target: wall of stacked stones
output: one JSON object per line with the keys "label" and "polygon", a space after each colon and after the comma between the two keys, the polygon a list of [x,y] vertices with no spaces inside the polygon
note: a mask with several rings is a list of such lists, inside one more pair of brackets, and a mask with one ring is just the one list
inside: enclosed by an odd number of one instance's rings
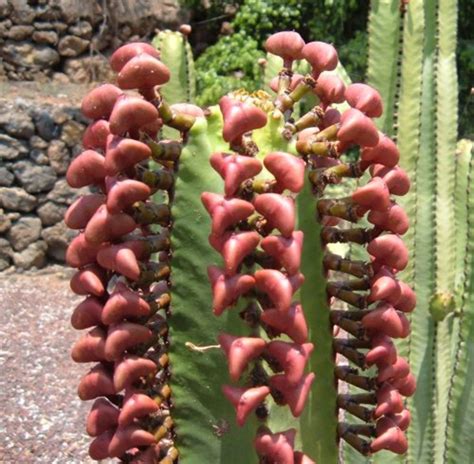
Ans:
{"label": "wall of stacked stones", "polygon": [[54,79],[59,82],[76,82],[100,81],[106,79],[108,74],[107,60],[106,56],[114,49],[128,41],[151,38],[157,28],[176,28],[187,20],[187,13],[179,7],[179,0],[0,0],[0,79],[16,81]]}
{"label": "wall of stacked stones", "polygon": [[186,12],[179,8],[178,0],[0,0],[0,271],[10,268],[22,269],[41,268],[48,264],[64,262],[65,251],[74,233],[66,228],[62,219],[67,208],[78,196],[88,192],[69,189],[65,179],[65,174],[71,159],[81,151],[81,137],[87,121],[82,118],[79,109],[80,98],[93,83],[107,80],[110,72],[107,59],[111,52],[122,43],[151,38],[157,29],[168,28],[175,29],[188,19]]}
{"label": "wall of stacked stones", "polygon": [[[78,195],[78,191],[70,189],[64,178],[70,159],[81,151],[80,139],[86,123],[77,107],[17,98],[13,100],[0,100],[0,271],[12,265],[18,268],[26,269],[43,267],[48,262],[63,262],[67,245],[74,234],[66,228],[63,219],[65,211]],[[79,194],[88,193],[85,188]]]}

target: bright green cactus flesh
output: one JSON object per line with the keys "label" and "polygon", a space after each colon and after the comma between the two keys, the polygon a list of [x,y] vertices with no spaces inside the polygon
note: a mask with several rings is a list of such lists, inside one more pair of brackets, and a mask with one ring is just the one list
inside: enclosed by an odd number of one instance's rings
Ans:
{"label": "bright green cactus flesh", "polygon": [[[369,20],[369,58],[368,81],[380,91],[386,104],[386,111],[378,126],[397,138],[401,154],[400,164],[410,173],[412,189],[402,202],[410,214],[412,228],[405,237],[412,256],[411,263],[402,276],[413,283],[417,296],[417,310],[411,316],[412,331],[410,337],[400,343],[400,350],[409,357],[410,364],[418,380],[417,393],[407,401],[412,417],[412,425],[408,431],[409,451],[399,462],[427,464],[465,463],[474,461],[473,446],[465,436],[473,431],[472,412],[474,396],[468,386],[473,380],[472,295],[472,237],[472,158],[472,141],[461,140],[456,148],[457,122],[457,81],[455,61],[457,6],[456,0],[409,0],[405,14],[399,10],[399,0],[372,2]],[[373,463],[393,463],[393,457],[380,453],[374,457]],[[347,449],[346,462],[366,462]]]}

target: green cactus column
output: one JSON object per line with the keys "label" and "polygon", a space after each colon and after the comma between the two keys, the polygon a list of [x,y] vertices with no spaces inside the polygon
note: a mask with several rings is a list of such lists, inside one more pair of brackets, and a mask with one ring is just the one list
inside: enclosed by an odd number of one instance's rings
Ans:
{"label": "green cactus column", "polygon": [[301,420],[301,430],[303,441],[307,448],[310,455],[314,457],[316,461],[331,464],[336,464],[338,460],[337,433],[337,385],[334,378],[334,355],[332,345],[332,328],[330,320],[330,309],[326,289],[327,280],[323,270],[323,262],[324,250],[321,246],[320,234],[321,226],[315,218],[314,209],[314,199],[310,185],[306,185],[305,189],[298,197],[299,221],[299,227],[305,233],[305,238],[302,256],[302,271],[306,278],[300,292],[300,299],[305,310],[307,322],[311,332],[310,339],[315,340],[316,348],[309,362],[309,369],[317,375],[313,389],[313,393],[309,399]]}
{"label": "green cactus column", "polygon": [[399,64],[399,57],[401,53],[400,36],[400,29],[402,25],[400,6],[400,0],[372,0],[370,9],[368,25],[368,42],[369,46],[368,59],[367,82],[378,90],[383,98],[385,109],[384,113],[378,120],[378,128],[388,135],[392,135],[395,113]]}
{"label": "green cactus column", "polygon": [[[457,4],[455,0],[422,1],[410,0],[403,20],[401,62],[397,56],[399,1],[373,1],[369,21],[369,81],[380,90],[390,114],[379,120],[379,126],[390,133],[390,125],[395,123],[392,130],[397,139],[401,154],[400,165],[409,172],[413,186],[403,201],[413,224],[406,237],[413,261],[400,278],[413,282],[417,296],[417,309],[411,316],[412,332],[410,339],[399,344],[399,350],[408,356],[412,369],[418,380],[417,393],[407,401],[412,414],[412,424],[408,431],[410,448],[403,462],[434,464],[474,462],[474,451],[466,435],[473,430],[471,392],[463,386],[472,383],[472,329],[472,247],[469,243],[472,226],[472,171],[472,142],[461,141],[456,152],[457,118],[457,81],[455,60]],[[381,453],[370,462],[393,462],[393,458],[387,458]],[[397,74],[400,74],[400,91],[396,94]]]}
{"label": "green cactus column", "polygon": [[443,304],[443,311],[441,315],[433,313],[436,324],[435,340],[436,346],[435,362],[436,366],[436,384],[433,398],[435,426],[433,458],[434,462],[444,462],[446,443],[448,404],[448,394],[454,359],[457,353],[453,349],[459,336],[459,326],[450,313],[455,309],[454,298],[456,242],[456,222],[454,204],[455,180],[455,156],[457,132],[457,78],[455,57],[457,20],[457,2],[452,0],[439,0],[438,11],[436,106],[436,160],[437,164],[436,181],[436,294],[432,301],[432,310],[441,300]]}
{"label": "green cactus column", "polygon": [[234,331],[239,327],[246,328],[239,322],[238,310],[228,311],[219,318],[213,317],[211,309],[211,290],[207,276],[207,265],[219,263],[219,257],[207,241],[211,222],[200,200],[200,191],[213,189],[220,184],[218,174],[209,168],[209,156],[215,150],[224,149],[225,145],[219,136],[220,131],[213,126],[222,127],[222,118],[218,108],[214,107],[208,119],[199,118],[189,133],[189,141],[180,158],[180,166],[176,182],[176,192],[172,212],[174,219],[172,241],[173,255],[172,298],[173,312],[170,325],[170,359],[173,367],[171,385],[174,405],[173,414],[180,458],[184,463],[201,464],[205,462],[226,464],[255,463],[257,458],[251,444],[256,428],[256,419],[242,429],[236,427],[234,410],[221,392],[221,386],[226,380],[226,360],[218,346],[205,352],[189,349],[189,343],[199,346],[215,346],[219,332]]}
{"label": "green cactus column", "polygon": [[427,47],[435,33],[435,22],[426,9],[429,5],[424,0],[409,3],[404,25],[401,85],[398,106],[398,128],[397,135],[401,156],[401,164],[409,173],[413,186],[411,192],[405,197],[412,225],[406,242],[409,247],[412,258],[411,264],[404,274],[405,278],[412,282],[417,293],[417,307],[411,316],[412,330],[409,340],[399,345],[400,349],[407,354],[411,368],[417,378],[417,383],[422,386],[407,403],[412,414],[412,424],[408,432],[409,441],[408,462],[417,461],[429,453],[432,445],[428,439],[433,430],[431,409],[433,381],[433,324],[429,317],[429,303],[434,287],[434,237],[432,232],[434,227],[433,210],[422,205],[432,200],[435,172],[432,140],[434,131],[432,100],[432,70],[428,64],[425,70]]}
{"label": "green cactus column", "polygon": [[172,79],[162,90],[163,97],[171,104],[181,102],[194,103],[196,91],[194,62],[191,48],[185,36],[179,32],[167,30],[158,33],[152,43],[161,53],[161,59],[170,70]]}
{"label": "green cactus column", "polygon": [[447,418],[443,463],[454,464],[464,462],[474,462],[474,446],[471,433],[474,429],[474,393],[472,387],[472,380],[474,376],[474,157],[472,152],[473,146],[472,141],[462,140],[458,143],[456,181],[456,217],[458,218],[459,236],[457,259],[457,284],[456,298],[458,337],[454,347],[455,355],[452,374],[448,391]]}

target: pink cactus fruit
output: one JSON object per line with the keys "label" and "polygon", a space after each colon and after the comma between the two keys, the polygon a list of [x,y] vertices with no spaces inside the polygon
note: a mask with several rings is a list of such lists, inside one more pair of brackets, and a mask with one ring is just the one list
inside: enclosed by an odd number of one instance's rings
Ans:
{"label": "pink cactus fruit", "polygon": [[258,455],[266,458],[271,461],[283,464],[294,464],[294,451],[293,453],[296,430],[294,429],[290,429],[283,432],[275,433],[264,432],[258,434],[254,441],[254,445]]}
{"label": "pink cactus fruit", "polygon": [[265,347],[266,343],[263,339],[256,337],[239,337],[224,333],[221,333],[218,338],[220,345],[226,356],[228,361],[229,373],[231,380],[235,382],[238,381],[242,374],[249,364],[249,361],[254,359],[262,353]]}
{"label": "pink cactus fruit", "polygon": [[252,106],[226,96],[221,98],[219,103],[224,119],[223,139],[227,142],[239,141],[243,134],[262,127],[267,123],[267,115],[260,109],[254,106]]}
{"label": "pink cactus fruit", "polygon": [[323,42],[313,41],[315,42],[310,42],[305,45],[302,51],[302,55],[305,60],[308,61],[312,68],[312,74],[316,80],[323,71],[331,71],[335,69],[338,63],[338,56],[337,52],[333,46]]}
{"label": "pink cactus fruit", "polygon": [[383,112],[383,105],[381,96],[376,90],[368,85],[359,83],[348,85],[345,94],[346,99],[350,106],[357,109],[371,118],[376,118],[381,116]]}
{"label": "pink cactus fruit", "polygon": [[249,291],[255,284],[255,280],[252,276],[237,274],[231,277],[226,277],[222,269],[215,266],[209,266],[208,271],[208,275],[211,283],[213,295],[213,305],[212,303],[213,312],[216,316],[220,316],[224,310],[231,306],[235,303],[239,296]]}
{"label": "pink cactus fruit", "polygon": [[291,385],[287,380],[286,375],[275,375],[270,378],[270,385],[279,391],[283,396],[285,401],[288,405],[294,417],[299,417],[302,413],[313,382],[315,378],[315,373],[310,373],[302,377],[300,381],[294,385]]}
{"label": "pink cactus fruit", "polygon": [[304,182],[305,165],[304,161],[299,158],[284,152],[273,152],[266,155],[264,161],[265,166],[274,176],[277,182],[277,188],[282,191],[287,189],[297,194],[303,188]]}
{"label": "pink cactus fruit", "polygon": [[305,43],[301,36],[297,33],[292,31],[282,31],[284,32],[279,32],[272,35],[266,40],[265,45],[267,52],[280,56],[284,61],[284,67],[291,67],[292,60],[299,60],[303,58],[303,50],[305,46]]}
{"label": "pink cactus fruit", "polygon": [[273,193],[265,193],[257,196],[254,202],[255,209],[264,216],[271,228],[275,228],[279,230],[283,236],[288,237],[292,234],[295,228],[296,217],[294,201],[292,198]]}
{"label": "pink cactus fruit", "polygon": [[233,196],[237,191],[242,183],[244,181],[258,174],[262,169],[261,163],[257,159],[239,155],[220,152],[217,152],[212,155],[210,159],[211,166],[218,172],[225,182],[225,196]]}
{"label": "pink cactus fruit", "polygon": [[303,243],[303,232],[299,231],[292,232],[290,239],[282,236],[271,235],[264,238],[261,243],[262,248],[267,254],[271,256],[286,270],[289,275],[294,275],[299,271],[301,262],[301,255]]}
{"label": "pink cactus fruit", "polygon": [[238,426],[243,426],[250,413],[258,407],[270,392],[270,388],[266,386],[263,386],[251,388],[243,388],[224,385],[222,388],[223,393],[232,404],[236,410],[236,418]]}

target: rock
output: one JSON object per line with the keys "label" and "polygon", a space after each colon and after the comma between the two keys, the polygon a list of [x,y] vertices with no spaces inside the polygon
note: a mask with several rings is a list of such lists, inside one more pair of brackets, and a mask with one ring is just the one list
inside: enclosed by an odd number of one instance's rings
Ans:
{"label": "rock", "polygon": [[43,226],[51,226],[61,221],[63,218],[67,209],[66,205],[61,205],[51,201],[47,201],[37,209],[37,213],[41,220]]}
{"label": "rock", "polygon": [[79,55],[85,51],[88,47],[90,42],[88,40],[77,37],[72,35],[68,35],[60,39],[58,46],[58,50],[61,56],[70,57],[75,57]]}
{"label": "rock", "polygon": [[60,72],[54,72],[52,76],[52,80],[53,80],[55,84],[59,84],[60,85],[64,84],[68,84],[71,82],[69,77],[65,74]]}
{"label": "rock", "polygon": [[57,64],[60,59],[58,53],[54,49],[47,46],[39,45],[34,47],[32,55],[33,63],[40,67],[46,68],[50,68]]}
{"label": "rock", "polygon": [[57,32],[53,31],[35,31],[32,36],[33,41],[42,44],[56,45],[58,42],[58,36]]}
{"label": "rock", "polygon": [[10,105],[3,105],[0,108],[0,126],[10,135],[16,138],[22,138],[29,139],[35,133],[35,128],[32,120],[28,113]]}
{"label": "rock", "polygon": [[90,23],[86,21],[80,21],[77,23],[69,27],[68,32],[73,35],[76,36],[86,39],[90,39],[92,37],[92,33],[93,29]]}
{"label": "rock", "polygon": [[124,24],[130,24],[134,30],[134,34],[140,34],[140,36],[145,36],[151,33],[158,27],[162,29],[171,28],[177,28],[180,24],[187,23],[189,19],[189,13],[184,9],[180,7],[180,0],[174,0],[157,1],[153,0],[142,0],[138,2],[135,0],[122,0],[119,2],[115,2],[115,8],[109,10],[110,18],[112,24],[117,24],[117,30],[120,30]]}
{"label": "rock", "polygon": [[12,185],[14,180],[14,176],[12,172],[11,172],[5,167],[0,167],[0,186],[7,187],[11,186]]}
{"label": "rock", "polygon": [[91,120],[83,115],[79,108],[78,109],[74,109],[74,110],[72,113],[73,118],[75,121],[81,123],[84,128],[84,129],[90,124]]}
{"label": "rock", "polygon": [[65,174],[67,170],[70,160],[70,154],[65,142],[61,140],[53,140],[50,144],[47,151],[49,162],[51,166],[57,174]]}
{"label": "rock", "polygon": [[43,241],[38,241],[31,244],[24,250],[20,252],[13,253],[13,259],[14,265],[18,268],[25,269],[29,269],[33,267],[39,268],[43,267],[46,263],[46,256],[47,244]]}
{"label": "rock", "polygon": [[17,212],[10,212],[7,214],[7,218],[11,221],[13,222],[18,220],[21,216],[21,213]]}
{"label": "rock", "polygon": [[55,184],[53,189],[47,194],[46,199],[62,204],[70,205],[78,196],[83,195],[90,193],[90,189],[86,187],[79,189],[70,188],[65,179],[59,179]]}
{"label": "rock", "polygon": [[9,18],[16,24],[30,24],[34,21],[36,14],[33,8],[29,6],[28,0],[9,0],[12,8]]}
{"label": "rock", "polygon": [[0,209],[0,233],[4,234],[5,233],[10,229],[11,225],[11,221],[7,214],[5,213],[3,209]]}
{"label": "rock", "polygon": [[60,34],[66,31],[68,27],[64,22],[58,21],[50,22],[46,22],[40,21],[42,22],[36,22],[32,25],[35,27],[35,30],[42,31],[48,31],[53,30]]}
{"label": "rock", "polygon": [[18,161],[13,166],[13,170],[17,179],[25,190],[30,193],[36,193],[51,190],[56,182],[57,177],[54,169],[49,166],[41,166],[33,164],[31,161]]}
{"label": "rock", "polygon": [[128,40],[133,33],[133,31],[131,27],[128,25],[126,24],[122,26],[118,32],[119,39],[124,42],[128,41]]}
{"label": "rock", "polygon": [[37,14],[37,18],[41,20],[48,21],[60,20],[62,16],[62,14],[61,10],[58,6],[54,5],[49,5],[45,7],[40,9],[39,9]]}
{"label": "rock", "polygon": [[71,159],[73,159],[80,154],[83,150],[82,144],[78,144],[71,148]]}
{"label": "rock", "polygon": [[10,13],[11,9],[11,3],[7,0],[0,0],[0,16],[1,18],[8,17]]}
{"label": "rock", "polygon": [[0,252],[0,271],[2,271],[6,269],[10,266],[10,259],[9,257],[3,258],[1,255],[1,250]]}
{"label": "rock", "polygon": [[29,146],[35,149],[39,149],[42,150],[47,149],[48,145],[48,144],[45,140],[40,137],[36,135],[33,135],[29,140]]}
{"label": "rock", "polygon": [[41,138],[47,141],[52,140],[60,135],[60,127],[56,124],[54,120],[51,116],[49,111],[41,110],[34,116],[37,131]]}
{"label": "rock", "polygon": [[19,41],[27,39],[31,36],[34,31],[34,27],[29,25],[15,25],[10,28],[10,29],[8,33],[8,38]]}
{"label": "rock", "polygon": [[15,70],[15,66],[12,64],[4,60],[2,60],[2,66],[4,67],[5,71],[13,71]]}
{"label": "rock", "polygon": [[67,228],[64,222],[62,221],[51,227],[47,228],[42,231],[42,237],[46,242],[48,246],[47,252],[48,256],[64,263],[66,250],[72,239],[76,236],[78,232]]}
{"label": "rock", "polygon": [[[53,22],[43,21],[35,21],[33,24],[35,30],[43,31],[41,30],[48,30],[55,29],[53,25]],[[67,25],[66,28],[67,30]]]}
{"label": "rock", "polygon": [[1,249],[0,251],[0,271],[2,271],[6,269],[10,266],[10,259],[9,257],[3,258],[1,254]]}
{"label": "rock", "polygon": [[8,210],[26,212],[30,212],[35,208],[37,204],[37,200],[34,196],[29,194],[22,189],[18,187],[0,187],[0,207],[4,208]]}
{"label": "rock", "polygon": [[54,21],[52,24],[54,30],[58,32],[59,35],[61,35],[66,31],[68,26],[67,25],[64,21]]}
{"label": "rock", "polygon": [[96,52],[102,51],[110,47],[114,37],[112,30],[106,26],[104,29],[103,29],[91,39],[90,49]]}
{"label": "rock", "polygon": [[33,58],[33,62],[37,65],[43,67],[47,67],[49,68],[55,65],[59,62],[59,57],[57,52],[51,48],[45,46],[39,45],[34,49]]}
{"label": "rock", "polygon": [[83,125],[73,120],[68,121],[62,126],[61,139],[68,147],[73,147],[81,143],[82,135],[85,129]]}
{"label": "rock", "polygon": [[4,38],[9,36],[8,35],[8,34],[12,25],[12,23],[9,19],[5,19],[7,20],[0,21],[0,37]]}
{"label": "rock", "polygon": [[42,205],[48,201],[47,196],[49,192],[45,192],[41,193],[35,194],[35,198],[37,199],[37,207],[41,206]]}
{"label": "rock", "polygon": [[45,152],[43,150],[37,149],[32,149],[29,154],[29,158],[35,162],[36,164],[43,165],[49,165],[49,159]]}
{"label": "rock", "polygon": [[44,45],[38,45],[27,42],[16,42],[8,41],[3,45],[2,55],[5,61],[13,64],[18,67],[29,68],[48,68],[52,67],[58,63],[60,59],[59,55],[54,49]]}
{"label": "rock", "polygon": [[93,56],[87,56],[79,58],[67,59],[64,66],[64,71],[69,77],[73,83],[88,83],[94,81],[100,82],[115,79],[115,76],[108,63],[107,59],[101,55],[97,55]]}
{"label": "rock", "polygon": [[35,216],[23,216],[11,226],[6,236],[15,251],[20,251],[24,249],[39,238],[41,234],[41,220]]}
{"label": "rock", "polygon": [[16,107],[22,111],[26,111],[30,113],[33,106],[34,106],[30,98],[23,98],[22,96],[18,96],[14,98],[13,103]]}
{"label": "rock", "polygon": [[0,134],[0,160],[14,160],[18,159],[22,157],[28,153],[28,149],[25,143],[17,140],[16,139],[4,134]]}
{"label": "rock", "polygon": [[66,110],[66,108],[62,106],[58,106],[60,107],[54,107],[50,112],[51,116],[53,120],[56,124],[61,125],[67,122],[70,118],[70,116]]}
{"label": "rock", "polygon": [[11,260],[13,253],[13,251],[8,241],[4,238],[0,238],[0,271],[4,270],[5,269],[10,266]]}
{"label": "rock", "polygon": [[[80,19],[86,19],[93,24],[97,24],[103,20],[104,14],[102,7],[103,3],[96,0],[83,0],[79,2],[72,0],[67,1],[63,0],[49,0],[48,4],[48,8],[56,8],[60,10],[62,19],[68,24],[74,24]],[[109,7],[112,6],[114,4],[110,4]]]}

